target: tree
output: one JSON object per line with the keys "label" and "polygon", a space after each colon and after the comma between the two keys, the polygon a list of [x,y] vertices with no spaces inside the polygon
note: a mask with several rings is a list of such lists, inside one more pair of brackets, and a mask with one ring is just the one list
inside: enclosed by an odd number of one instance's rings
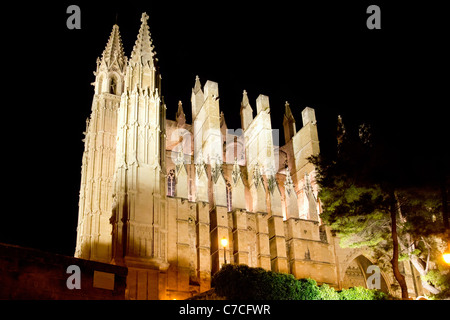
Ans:
{"label": "tree", "polygon": [[[329,224],[341,239],[341,245],[345,247],[370,247],[381,264],[389,262],[395,277],[400,286],[403,300],[408,298],[406,281],[399,269],[399,261],[409,259],[424,277],[429,270],[431,252],[430,243],[439,243],[435,238],[442,234],[443,228],[439,223],[425,224],[429,227],[424,228],[423,221],[434,215],[439,215],[440,206],[433,188],[429,190],[422,185],[411,185],[401,167],[402,163],[395,160],[383,146],[372,139],[369,126],[365,125],[360,126],[357,136],[348,134],[340,117],[338,118],[337,153],[328,157],[321,155],[309,159],[317,168],[317,179],[321,190],[319,194],[324,209],[320,219]],[[436,294],[441,291],[425,279],[422,284],[431,292]],[[424,252],[428,252],[428,258],[423,259]],[[420,250],[424,246],[429,249],[424,251]]]}
{"label": "tree", "polygon": [[410,260],[416,269],[420,273],[422,280],[422,286],[434,295],[438,295],[445,291],[445,286],[438,282],[433,283],[432,279],[437,279],[436,275],[432,277],[427,277],[428,273],[438,274],[444,277],[447,272],[444,265],[440,262],[441,252],[445,250],[446,244],[446,234],[445,220],[440,218],[441,214],[444,215],[439,187],[421,186],[423,187],[412,187],[400,189],[396,194],[396,199],[398,206],[398,213],[400,220],[401,233],[399,237],[399,244],[402,251],[402,260]]}

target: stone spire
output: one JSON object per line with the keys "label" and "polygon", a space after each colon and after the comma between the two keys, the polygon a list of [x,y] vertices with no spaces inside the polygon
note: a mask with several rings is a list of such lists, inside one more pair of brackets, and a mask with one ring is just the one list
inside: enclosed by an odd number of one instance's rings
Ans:
{"label": "stone spire", "polygon": [[199,76],[197,76],[196,75],[194,88],[192,90],[191,100],[192,110],[192,122],[194,123],[195,120],[204,102],[204,96]]}
{"label": "stone spire", "polygon": [[240,112],[241,116],[241,125],[243,130],[245,131],[250,125],[253,120],[253,110],[249,102],[246,89],[243,92],[243,98],[241,104],[241,108]]}
{"label": "stone spire", "polygon": [[200,79],[198,75],[197,75],[195,79],[195,84],[193,89],[193,93],[196,94],[200,91],[202,90],[201,87]]}
{"label": "stone spire", "polygon": [[126,59],[120,34],[118,25],[114,25],[112,31],[105,49],[104,49],[100,63],[101,66],[106,66],[109,70],[116,62],[119,70],[123,71],[126,64]]}
{"label": "stone spire", "polygon": [[220,112],[219,121],[221,129],[223,127],[225,127],[227,130],[227,126],[224,113],[223,112],[223,111]]}
{"label": "stone spire", "polygon": [[137,38],[128,64],[125,85],[125,89],[128,91],[157,96],[161,93],[161,76],[156,65],[157,60],[155,57],[156,53],[153,46],[147,21],[149,17],[146,13],[142,13],[141,24]]}
{"label": "stone spire", "polygon": [[141,19],[142,24],[141,25],[138,36],[136,41],[132,52],[130,61],[133,63],[140,63],[144,65],[148,64],[150,66],[154,66],[154,57],[156,54],[152,42],[148,24],[147,22],[149,17],[146,13],[143,13]]}
{"label": "stone spire", "polygon": [[296,125],[295,120],[294,118],[288,102],[286,100],[285,109],[285,113],[283,121],[285,140],[286,143],[289,142],[296,133]]}
{"label": "stone spire", "polygon": [[[96,77],[94,84],[95,92],[92,102],[92,113],[86,122],[85,145],[82,161],[82,173],[80,189],[78,228],[76,249],[75,256],[80,258],[110,263],[112,246],[111,238],[112,226],[110,222],[111,213],[113,209],[114,177],[114,168],[116,164],[116,139],[104,139],[105,136],[112,137],[117,137],[117,118],[127,62],[124,52],[118,26],[114,25],[108,41],[101,57],[97,59],[97,70],[93,73]],[[125,165],[125,161],[121,161],[119,165]],[[100,158],[102,165],[97,164]]]}
{"label": "stone spire", "polygon": [[[129,267],[129,276],[138,277],[130,267],[135,259],[142,259],[142,269],[161,268],[168,268],[167,255],[167,211],[164,205],[167,191],[165,160],[166,143],[165,136],[166,131],[165,126],[166,108],[161,99],[161,77],[155,65],[153,48],[147,23],[148,15],[144,13],[141,20],[142,24],[130,59],[127,66],[125,85],[125,94],[121,95],[117,126],[117,140],[116,159],[125,159],[127,166],[117,166],[115,174],[115,192],[118,196],[112,221],[113,227],[113,258],[116,264],[123,264]],[[147,292],[148,287],[145,285],[137,291]],[[177,197],[181,189],[177,187]]]}
{"label": "stone spire", "polygon": [[182,102],[183,101],[179,101],[178,104],[178,109],[176,115],[176,120],[179,126],[183,126],[186,122],[186,117],[183,109]]}
{"label": "stone spire", "polygon": [[245,89],[243,92],[243,98],[241,104],[241,108],[246,108],[244,107],[250,106],[248,97],[247,92]]}
{"label": "stone spire", "polygon": [[292,112],[290,108],[289,102],[286,101],[285,106],[285,113],[284,117],[289,120],[293,120],[295,123],[295,120],[293,116]]}

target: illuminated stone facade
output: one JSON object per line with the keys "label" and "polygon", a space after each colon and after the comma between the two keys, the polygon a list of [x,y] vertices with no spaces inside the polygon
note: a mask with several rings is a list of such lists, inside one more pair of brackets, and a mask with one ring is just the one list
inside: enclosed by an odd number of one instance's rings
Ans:
{"label": "illuminated stone facade", "polygon": [[[202,87],[199,77],[195,79],[191,98],[192,124],[188,124],[180,101],[174,121],[166,118],[166,108],[161,95],[161,80],[147,22],[149,16],[142,14],[141,26],[130,60],[125,56],[118,26],[114,27],[102,57],[97,61],[91,117],[87,122],[81,181],[76,257],[128,267],[127,299],[183,299],[210,289],[211,278],[224,262],[247,265],[292,274],[299,278],[311,277],[319,282],[342,288],[347,268],[357,266],[352,262],[360,254],[339,248],[328,227],[322,225],[319,216],[321,209],[314,167],[306,158],[319,153],[319,142],[314,109],[306,107],[302,113],[302,127],[298,131],[289,104],[285,105],[283,128],[286,144],[278,148],[277,133],[271,126],[269,97],[260,94],[256,101],[256,114],[244,90],[241,106],[241,129],[228,129],[220,109],[219,84],[208,80]],[[352,272],[352,283],[367,279],[362,272]],[[220,243],[224,237],[229,241],[225,249]]]}

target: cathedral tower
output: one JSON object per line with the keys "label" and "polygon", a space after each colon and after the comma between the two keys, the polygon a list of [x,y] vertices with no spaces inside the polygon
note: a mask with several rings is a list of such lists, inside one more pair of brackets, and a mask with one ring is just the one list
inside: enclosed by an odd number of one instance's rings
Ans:
{"label": "cathedral tower", "polygon": [[113,237],[113,262],[128,266],[129,292],[130,298],[158,299],[158,292],[159,271],[167,269],[167,224],[165,166],[165,107],[162,103],[160,94],[161,78],[157,68],[155,54],[147,22],[148,16],[145,12],[140,19],[142,23],[126,70],[124,92],[122,96],[118,113],[118,124],[116,162],[116,176],[114,200],[112,211]]}
{"label": "cathedral tower", "polygon": [[121,95],[123,91],[125,70],[127,62],[124,52],[118,26],[115,24],[101,59],[97,59],[97,68],[94,74],[96,78],[93,84],[95,88],[91,115],[87,122],[84,142],[85,146],[82,163],[82,174],[80,192],[77,240],[75,256],[81,258],[110,263],[111,257],[111,226],[110,222],[115,166],[117,125],[117,114],[119,107]]}

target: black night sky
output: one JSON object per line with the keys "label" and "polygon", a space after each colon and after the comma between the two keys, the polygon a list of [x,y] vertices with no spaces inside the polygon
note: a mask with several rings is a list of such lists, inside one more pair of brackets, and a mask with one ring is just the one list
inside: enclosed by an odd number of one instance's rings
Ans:
{"label": "black night sky", "polygon": [[[273,129],[280,129],[281,143],[284,143],[282,124],[285,100],[289,102],[299,130],[301,126],[301,111],[307,106],[315,108],[322,153],[332,152],[334,147],[337,116],[341,114],[348,130],[354,130],[364,122],[372,125],[374,139],[383,144],[411,181],[435,182],[441,163],[448,167],[449,132],[447,124],[448,91],[448,36],[444,11],[434,2],[415,4],[407,1],[344,1],[316,1],[312,3],[275,1],[250,2],[236,1],[147,1],[143,2],[123,1],[118,6],[112,2],[59,1],[54,3],[19,4],[2,11],[3,18],[12,18],[4,32],[4,66],[8,76],[3,109],[4,136],[2,157],[4,174],[4,191],[0,241],[70,255],[74,254],[85,121],[90,115],[96,59],[101,56],[117,18],[126,54],[130,55],[139,30],[141,13],[148,12],[150,29],[163,79],[162,94],[167,105],[167,118],[174,119],[179,99],[183,102],[185,112],[190,123],[190,98],[195,76],[199,75],[202,85],[208,80],[219,82],[220,105],[229,128],[240,129],[239,109],[243,90],[247,90],[252,108],[256,109],[256,99],[259,94],[269,95]],[[68,30],[66,26],[66,9],[72,3],[81,7],[81,30]],[[372,3],[381,7],[381,30],[368,30],[366,9]]]}

